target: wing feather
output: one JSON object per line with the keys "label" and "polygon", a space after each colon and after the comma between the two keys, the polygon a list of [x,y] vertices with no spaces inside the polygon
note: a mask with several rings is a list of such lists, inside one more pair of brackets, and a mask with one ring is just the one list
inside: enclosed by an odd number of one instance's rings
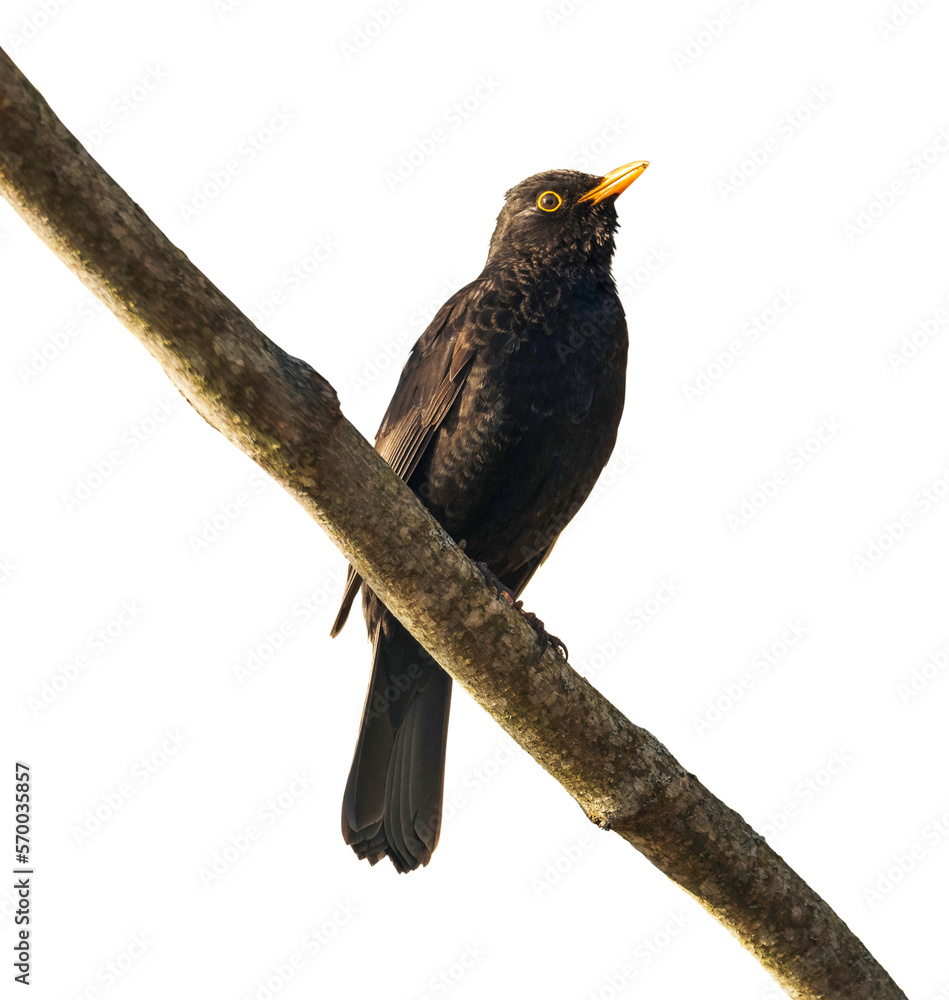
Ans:
{"label": "wing feather", "polygon": [[[478,284],[474,283],[465,286],[445,302],[413,349],[402,372],[399,383],[377,433],[375,448],[402,479],[408,480],[419,463],[433,436],[450,410],[464,384],[481,343],[473,336],[468,317],[468,301]],[[350,565],[340,610],[330,631],[334,637],[344,625],[362,580]]]}

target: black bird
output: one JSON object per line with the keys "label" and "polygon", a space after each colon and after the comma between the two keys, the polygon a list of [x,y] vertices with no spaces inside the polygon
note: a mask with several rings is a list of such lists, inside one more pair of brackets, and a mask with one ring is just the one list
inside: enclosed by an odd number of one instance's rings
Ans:
{"label": "black bird", "polygon": [[[376,448],[471,558],[485,565],[517,597],[589,494],[613,448],[624,403],[628,338],[624,314],[610,270],[618,222],[614,201],[649,165],[636,161],[600,177],[571,170],[555,170],[533,175],[507,192],[481,275],[449,298],[413,348],[376,438]],[[400,873],[428,864],[439,838],[451,679],[368,589],[364,587],[364,612],[373,649],[372,673],[342,810],[343,837],[359,856],[374,864],[387,855]],[[335,636],[345,622],[361,581],[351,567],[344,598],[331,633]]]}

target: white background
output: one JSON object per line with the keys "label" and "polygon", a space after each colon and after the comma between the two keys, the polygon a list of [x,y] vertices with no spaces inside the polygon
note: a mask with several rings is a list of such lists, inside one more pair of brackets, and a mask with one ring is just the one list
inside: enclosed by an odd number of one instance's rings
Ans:
{"label": "white background", "polygon": [[[480,270],[504,190],[536,170],[568,166],[599,173],[641,157],[653,165],[622,198],[615,268],[631,330],[628,399],[614,466],[527,592],[527,602],[570,647],[571,662],[759,830],[837,911],[910,995],[929,999],[947,990],[945,889],[949,866],[946,768],[949,500],[945,219],[947,215],[946,7],[931,1],[888,28],[892,3],[563,2],[475,4],[406,3],[363,7],[286,2],[47,3],[7,3],[1,42],[65,123],[200,269],[286,349],[311,363],[338,388],[345,414],[371,437],[411,344],[441,301]],[[1,531],[5,763],[27,760],[35,777],[35,977],[39,997],[301,997],[343,991],[359,997],[778,997],[766,974],[713,919],[618,838],[597,836],[571,799],[456,689],[445,783],[451,806],[432,865],[408,877],[358,862],[339,836],[339,806],[368,678],[369,652],[359,620],[330,641],[343,559],[302,511],[178,398],[155,362],[3,204],[0,208],[5,478]],[[0,889],[3,953],[10,958],[12,894]],[[258,649],[270,658],[241,684],[234,671]],[[916,331],[917,355],[896,367],[891,355]],[[215,517],[223,531],[202,549],[197,543]],[[780,296],[793,301],[782,316],[764,311]],[[410,154],[441,128],[430,155]]]}

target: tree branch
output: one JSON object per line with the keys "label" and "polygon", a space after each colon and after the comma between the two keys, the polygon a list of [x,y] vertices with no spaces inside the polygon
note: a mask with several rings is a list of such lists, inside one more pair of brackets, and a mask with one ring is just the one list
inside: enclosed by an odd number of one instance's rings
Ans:
{"label": "tree branch", "polygon": [[0,52],[0,188],[26,222],[145,346],[200,415],[261,466],[309,512],[397,617],[466,691],[574,797],[592,821],[619,834],[698,901],[739,939],[792,997],[901,998],[904,994],[829,906],[749,826],[680,765],[654,736],[633,724],[550,647],[540,658],[537,637],[521,616],[497,597],[478,571],[340,411],[336,392],[319,374],[265,337],[153,224],[75,139],[4,53]]}

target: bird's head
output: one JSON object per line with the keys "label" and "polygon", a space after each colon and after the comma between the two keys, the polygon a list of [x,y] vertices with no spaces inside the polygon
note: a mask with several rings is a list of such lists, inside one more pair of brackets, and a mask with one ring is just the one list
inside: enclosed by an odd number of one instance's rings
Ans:
{"label": "bird's head", "polygon": [[609,268],[614,248],[614,234],[618,226],[615,200],[648,166],[648,161],[635,161],[600,176],[569,170],[552,170],[533,175],[509,190],[490,243],[488,264],[525,264],[532,268],[577,265],[597,265]]}

